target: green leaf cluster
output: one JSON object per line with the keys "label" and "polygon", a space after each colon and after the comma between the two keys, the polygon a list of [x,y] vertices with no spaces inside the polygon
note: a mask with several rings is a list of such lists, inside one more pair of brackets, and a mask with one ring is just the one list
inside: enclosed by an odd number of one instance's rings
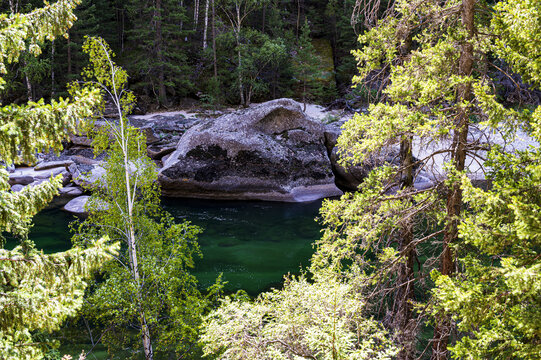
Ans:
{"label": "green leaf cluster", "polygon": [[106,125],[95,131],[93,144],[96,153],[108,152],[103,165],[105,173],[93,186],[93,192],[86,206],[90,214],[86,220],[74,228],[76,232],[73,240],[77,244],[91,244],[97,239],[106,236],[112,241],[122,242],[123,246],[117,259],[104,267],[103,280],[93,287],[87,297],[84,309],[85,315],[105,330],[102,339],[112,355],[127,348],[133,349],[131,356],[137,357],[141,337],[151,340],[152,347],[143,345],[147,357],[168,355],[183,356],[197,350],[194,345],[202,315],[212,303],[212,298],[222,289],[218,282],[205,297],[199,291],[195,277],[189,273],[200,253],[197,237],[201,230],[187,222],[176,224],[173,217],[161,209],[156,166],[147,155],[145,136],[137,129],[129,125],[126,115],[133,108],[134,100],[132,93],[126,90],[128,77],[126,72],[112,61],[113,54],[107,44],[101,38],[88,38],[83,48],[90,57],[90,66],[83,71],[88,81],[81,85],[86,88],[99,88],[111,97],[119,115],[119,120],[106,120]]}
{"label": "green leaf cluster", "polygon": [[205,317],[201,339],[206,355],[213,355],[218,359],[259,359],[263,360],[290,359],[307,359],[329,360],[344,359],[393,359],[397,353],[397,348],[389,339],[385,330],[375,321],[364,316],[364,299],[353,281],[341,280],[331,273],[320,273],[314,282],[308,281],[304,275],[298,277],[286,276],[283,289],[270,291],[262,294],[252,302],[240,297],[228,297],[222,300],[220,307]]}
{"label": "green leaf cluster", "polygon": [[[37,335],[57,330],[67,317],[75,315],[82,305],[83,296],[87,283],[97,269],[118,252],[118,243],[106,243],[106,239],[98,239],[92,246],[85,249],[75,248],[66,252],[46,255],[35,249],[33,243],[26,238],[32,217],[50,201],[62,184],[59,177],[35,186],[28,186],[18,193],[12,192],[9,183],[9,174],[3,167],[0,171],[0,232],[6,231],[22,237],[21,245],[12,250],[0,249],[0,351],[2,358],[17,359],[38,359],[43,357],[43,350],[51,344]],[[36,151],[61,150],[61,141],[77,128],[85,119],[92,117],[94,106],[99,102],[99,93],[91,90],[76,91],[72,100],[62,99],[47,104],[42,100],[21,106],[11,105],[0,107],[0,160],[5,165],[23,162],[32,162]],[[64,34],[74,21],[73,9],[79,2],[61,0],[25,14],[0,15],[0,73],[6,74],[6,64],[18,61],[22,52],[27,51],[35,55],[39,54],[42,42]]]}
{"label": "green leaf cluster", "polygon": [[45,255],[41,252],[33,251],[29,254],[19,247],[11,251],[0,249],[0,349],[3,359],[40,359],[50,343],[43,341],[38,342],[33,339],[37,332],[48,333],[59,329],[66,318],[75,316],[83,304],[83,297],[87,283],[106,261],[111,260],[119,251],[119,243],[110,243],[103,237],[86,249],[74,248],[65,252]]}
{"label": "green leaf cluster", "polygon": [[436,273],[432,274],[437,286],[433,291],[436,299],[436,310],[452,314],[464,336],[450,349],[457,358],[479,358],[506,359],[511,358],[536,359],[541,352],[541,262],[538,257],[541,250],[541,222],[539,216],[541,209],[541,199],[539,190],[541,182],[541,152],[537,149],[513,154],[492,153],[493,187],[489,192],[474,188],[468,178],[463,178],[464,197],[472,211],[459,226],[460,236],[464,242],[459,246],[470,249],[460,261],[465,271],[454,278]]}
{"label": "green leaf cluster", "polygon": [[[461,241],[456,250],[466,254],[459,260],[465,271],[453,278],[436,273],[432,274],[437,286],[433,291],[435,299],[435,311],[447,313],[453,317],[463,335],[451,349],[456,358],[537,359],[541,354],[541,263],[539,255],[541,251],[541,222],[539,216],[541,209],[541,152],[538,147],[512,153],[506,153],[497,148],[490,152],[488,164],[491,168],[492,189],[486,191],[473,187],[468,178],[462,177],[462,186],[465,200],[470,210],[459,227]],[[495,46],[496,52],[506,60],[514,70],[537,87],[541,86],[537,75],[539,63],[539,4],[535,2],[505,1],[497,4],[492,24],[494,31],[500,35]],[[483,107],[488,110],[491,116],[489,120],[507,118],[512,125],[526,123],[533,137],[539,142],[541,138],[538,106],[534,112],[509,110],[496,103],[495,98],[488,96],[483,98]]]}

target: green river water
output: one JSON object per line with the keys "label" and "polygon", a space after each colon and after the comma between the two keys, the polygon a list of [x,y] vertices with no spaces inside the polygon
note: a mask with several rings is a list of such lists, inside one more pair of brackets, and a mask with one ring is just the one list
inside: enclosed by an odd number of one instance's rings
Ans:
{"label": "green river water", "polygon": [[[253,296],[281,284],[284,274],[300,272],[301,267],[306,267],[313,252],[312,243],[320,237],[321,226],[315,221],[322,201],[295,203],[214,201],[189,199],[170,199],[162,199],[162,205],[179,221],[185,219],[203,228],[203,233],[198,237],[203,256],[196,264],[193,274],[198,278],[201,288],[205,289],[214,282],[219,273],[223,273],[223,280],[228,282],[225,290],[232,292],[242,288]],[[71,246],[68,224],[77,218],[57,208],[44,210],[34,218],[34,224],[29,237],[46,253],[68,250]],[[86,330],[80,325],[70,329],[79,334],[75,343],[70,339],[64,339],[60,350],[62,354],[69,353],[76,359],[81,349],[92,350],[88,358],[96,360],[104,360],[109,358],[103,344],[92,349],[89,339],[84,341]],[[15,243],[9,240],[6,248],[12,248]]]}
{"label": "green river water", "polygon": [[[244,289],[251,295],[255,295],[274,286],[279,286],[285,273],[298,273],[301,267],[309,265],[309,259],[313,251],[312,244],[320,235],[320,225],[315,221],[322,201],[303,203],[249,202],[218,201],[168,198],[162,201],[163,206],[178,220],[186,219],[205,229],[198,239],[204,257],[198,261],[193,272],[199,280],[201,288],[205,288],[212,284],[219,273],[223,273],[223,280],[228,281],[227,291]],[[71,245],[68,225],[76,217],[59,209],[50,209],[43,211],[34,218],[34,224],[30,236],[39,248],[48,253],[67,250]]]}

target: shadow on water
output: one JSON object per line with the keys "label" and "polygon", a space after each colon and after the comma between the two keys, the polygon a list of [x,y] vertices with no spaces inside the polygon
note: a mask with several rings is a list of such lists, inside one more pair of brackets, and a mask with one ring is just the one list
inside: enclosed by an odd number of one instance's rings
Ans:
{"label": "shadow on water", "polygon": [[[300,267],[306,267],[313,251],[312,244],[320,235],[320,227],[314,220],[318,215],[321,201],[305,203],[292,203],[221,201],[163,198],[162,205],[179,221],[186,219],[205,229],[199,238],[203,259],[199,260],[193,272],[199,280],[202,289],[206,288],[214,282],[219,273],[223,273],[223,280],[227,281],[226,291],[246,290],[252,296],[272,287],[279,286],[285,273],[299,273]],[[49,209],[43,211],[34,218],[34,224],[29,237],[35,241],[37,247],[47,253],[68,250],[71,245],[68,224],[76,217],[59,209]],[[11,248],[17,243],[12,239],[7,242],[7,248]]]}

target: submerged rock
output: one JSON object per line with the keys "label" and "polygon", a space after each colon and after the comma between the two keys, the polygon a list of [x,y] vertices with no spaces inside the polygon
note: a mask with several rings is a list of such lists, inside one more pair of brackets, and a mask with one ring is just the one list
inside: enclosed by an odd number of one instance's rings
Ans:
{"label": "submerged rock", "polygon": [[182,136],[175,150],[166,160],[159,176],[163,194],[169,196],[221,199],[253,199],[279,201],[308,201],[324,197],[340,195],[341,191],[336,187],[324,139],[325,126],[303,114],[301,104],[289,99],[278,99],[244,110],[200,123],[192,127]]}
{"label": "submerged rock", "polygon": [[[85,207],[91,197],[87,195],[83,195],[74,198],[67,203],[62,209],[66,211],[80,216],[88,216],[89,214]],[[97,203],[100,204],[97,208],[98,211],[107,210],[110,206],[106,203]]]}

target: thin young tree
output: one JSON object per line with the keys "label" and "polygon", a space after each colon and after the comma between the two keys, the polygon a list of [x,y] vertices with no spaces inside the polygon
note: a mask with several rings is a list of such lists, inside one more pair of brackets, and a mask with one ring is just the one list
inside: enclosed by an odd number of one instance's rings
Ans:
{"label": "thin young tree", "polygon": [[[200,229],[187,223],[175,224],[172,217],[161,209],[156,166],[146,154],[145,135],[130,125],[126,116],[134,105],[133,94],[126,89],[127,74],[111,60],[112,54],[108,46],[100,38],[89,38],[83,48],[90,56],[91,66],[84,71],[88,81],[85,86],[99,86],[112,100],[118,112],[119,121],[104,119],[106,125],[95,134],[93,144],[97,152],[107,151],[107,158],[104,165],[105,172],[89,201],[90,217],[79,226],[75,241],[87,242],[92,239],[105,235],[126,245],[127,251],[120,254],[118,260],[105,269],[105,281],[97,286],[88,298],[85,310],[88,315],[113,331],[106,331],[103,340],[112,348],[122,348],[122,344],[133,339],[131,328],[135,327],[139,329],[140,342],[146,359],[151,359],[160,354],[173,354],[177,357],[192,352],[202,312],[206,310],[209,302],[197,289],[197,281],[187,270],[194,265],[194,258],[200,254],[196,239]],[[211,297],[220,287],[214,286]]]}
{"label": "thin young tree", "polygon": [[97,86],[113,103],[118,115],[118,123],[106,119],[108,132],[97,136],[94,142],[96,149],[101,150],[109,146],[108,134],[111,134],[119,151],[119,158],[121,162],[122,176],[118,196],[111,205],[119,208],[122,219],[124,239],[128,249],[128,259],[132,277],[137,288],[135,301],[138,308],[142,344],[146,360],[153,359],[153,351],[150,333],[145,313],[141,309],[142,301],[140,269],[134,221],[134,208],[138,190],[144,180],[144,172],[139,171],[140,164],[132,161],[134,153],[139,153],[140,149],[134,148],[133,138],[135,134],[130,129],[126,115],[130,112],[134,105],[134,95],[126,89],[128,74],[111,60],[112,51],[100,38],[87,38],[83,50],[89,55],[90,65],[83,72],[89,84]]}
{"label": "thin young tree", "polygon": [[229,23],[234,34],[236,42],[237,60],[237,78],[240,101],[241,105],[245,106],[246,104],[244,85],[244,80],[242,75],[243,61],[242,51],[241,32],[244,24],[250,14],[261,7],[265,0],[222,0],[218,2],[220,9]]}
{"label": "thin young tree", "polygon": [[209,10],[209,6],[210,0],[206,0],[205,5],[204,25],[203,38],[203,50],[207,48],[208,44],[207,42],[208,26]]}

